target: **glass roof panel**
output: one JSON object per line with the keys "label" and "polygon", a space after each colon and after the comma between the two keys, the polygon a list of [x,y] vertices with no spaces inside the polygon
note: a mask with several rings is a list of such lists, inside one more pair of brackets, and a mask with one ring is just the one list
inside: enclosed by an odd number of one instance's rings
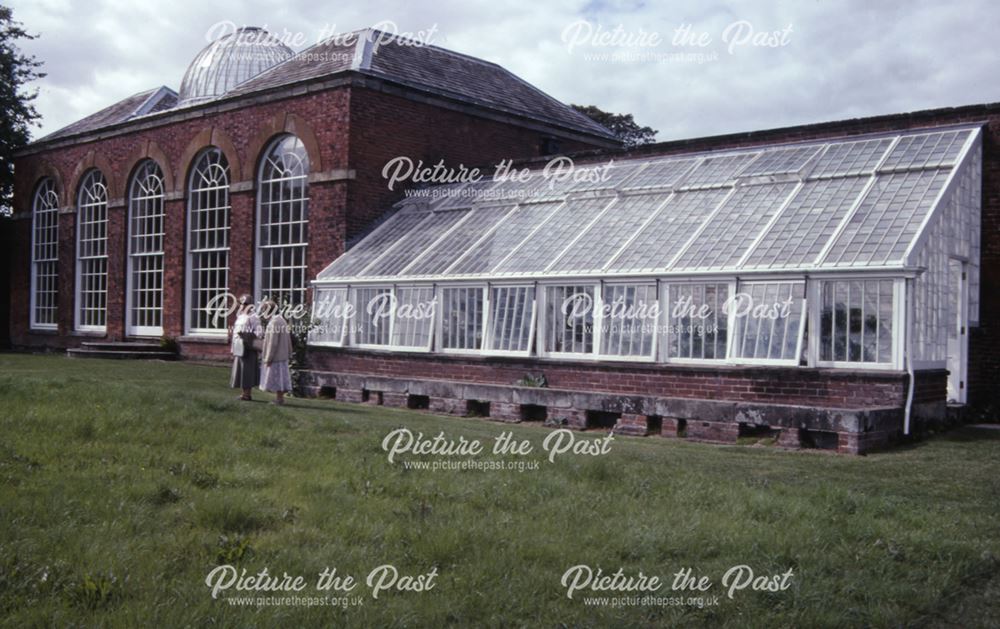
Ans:
{"label": "glass roof panel", "polygon": [[[426,195],[431,207],[408,204],[318,275],[321,280],[394,277],[507,277],[520,274],[622,275],[632,273],[739,272],[741,268],[785,270],[809,268],[817,264],[827,268],[865,268],[903,265],[903,256],[918,235],[975,128],[971,126],[774,146],[676,157],[631,159],[586,165],[594,176],[587,180],[545,178],[537,168],[527,181],[495,182],[490,178],[472,184],[437,187]],[[515,198],[511,201],[498,200],[495,190]]]}
{"label": "glass roof panel", "polygon": [[576,192],[621,188],[623,183],[638,172],[647,163],[636,161],[613,161],[595,165],[591,169],[584,166],[577,167],[583,172],[590,173],[591,177],[581,176],[580,180],[570,186],[569,191]]}
{"label": "glass roof panel", "polygon": [[745,263],[745,267],[759,267],[776,268],[801,266],[813,264],[869,181],[868,176],[807,181],[758,244]]}
{"label": "glass roof panel", "polygon": [[886,171],[919,168],[934,168],[954,164],[964,145],[969,136],[970,130],[963,130],[903,136],[890,153],[879,171]]}
{"label": "glass roof panel", "polygon": [[887,137],[860,141],[840,142],[829,144],[824,152],[819,157],[809,175],[810,178],[820,178],[872,174],[893,142],[893,138]]}
{"label": "glass roof panel", "polygon": [[812,145],[810,146],[801,146],[770,150],[764,151],[761,156],[740,173],[740,177],[746,177],[796,173],[802,170],[813,156],[820,150],[821,146]]}
{"label": "glass roof panel", "polygon": [[928,170],[878,175],[873,186],[833,245],[823,262],[823,265],[849,266],[878,265],[901,261],[907,247],[912,240],[950,174],[947,170]]}
{"label": "glass roof panel", "polygon": [[526,239],[509,258],[492,270],[496,273],[522,273],[543,271],[571,242],[574,238],[614,200],[608,197],[581,199],[566,204],[561,208],[543,225]]}
{"label": "glass roof panel", "polygon": [[645,168],[640,171],[632,178],[625,182],[622,189],[631,191],[640,189],[675,186],[678,182],[691,168],[698,161],[695,159],[676,159],[670,160],[649,162]]}
{"label": "glass roof panel", "polygon": [[665,268],[708,216],[728,194],[729,189],[710,189],[678,193],[672,196],[651,221],[646,224],[636,236],[615,258],[608,267],[608,271],[649,271]]}
{"label": "glass roof panel", "polygon": [[426,212],[413,212],[401,211],[389,219],[319,274],[319,279],[338,277],[349,277],[357,275],[376,258],[413,231],[422,221],[431,215]]}
{"label": "glass roof panel", "polygon": [[487,199],[486,192],[495,186],[495,182],[490,178],[485,178],[479,181],[462,184],[436,187],[431,189],[437,196],[433,206],[433,210],[443,210],[457,208],[468,207]]}
{"label": "glass roof panel", "polygon": [[399,243],[362,272],[366,276],[379,276],[396,275],[422,254],[452,227],[469,214],[470,210],[451,210],[453,211],[436,212],[401,239]]}
{"label": "glass roof panel", "polygon": [[735,266],[796,187],[794,183],[741,186],[720,207],[719,211],[709,219],[704,229],[674,264],[674,268],[705,269]]}
{"label": "glass roof panel", "polygon": [[515,206],[505,206],[486,207],[472,210],[472,215],[444,237],[422,256],[405,272],[405,276],[441,274],[462,255],[479,238],[500,222]]}
{"label": "glass roof panel", "polygon": [[669,194],[656,194],[629,196],[621,198],[593,223],[579,239],[561,257],[549,270],[559,272],[600,270],[610,261],[611,257],[637,233],[642,226],[668,198]]}
{"label": "glass roof panel", "polygon": [[479,274],[487,272],[499,263],[540,224],[544,222],[563,203],[557,202],[520,205],[510,214],[492,231],[473,245],[469,249],[447,272],[451,274]]}
{"label": "glass roof panel", "polygon": [[746,165],[760,154],[757,152],[746,152],[735,154],[705,157],[686,178],[681,183],[681,189],[703,188],[728,185],[732,183]]}

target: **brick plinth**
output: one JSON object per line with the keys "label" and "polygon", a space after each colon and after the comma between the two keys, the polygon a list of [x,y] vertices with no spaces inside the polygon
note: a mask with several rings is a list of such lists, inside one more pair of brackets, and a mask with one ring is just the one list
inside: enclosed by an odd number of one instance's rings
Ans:
{"label": "brick plinth", "polygon": [[639,414],[623,413],[619,420],[615,430],[616,433],[625,435],[644,436],[648,435],[648,416]]}
{"label": "brick plinth", "polygon": [[502,402],[493,402],[491,406],[490,418],[498,421],[517,422],[521,422],[520,405]]}
{"label": "brick plinth", "polygon": [[780,430],[777,441],[777,445],[784,448],[796,449],[802,447],[802,438],[800,429],[794,428],[785,428]]}
{"label": "brick plinth", "polygon": [[467,414],[467,402],[463,400],[448,398],[434,397],[430,397],[429,402],[429,410],[434,413],[463,416]]}
{"label": "brick plinth", "polygon": [[690,421],[687,425],[687,438],[692,440],[713,443],[718,443],[735,444],[739,433],[739,427],[737,423],[723,422],[714,422]]}
{"label": "brick plinth", "polygon": [[382,392],[382,404],[386,406],[398,408],[408,408],[408,396],[406,393],[388,392]]}
{"label": "brick plinth", "polygon": [[362,403],[364,400],[363,391],[359,389],[338,389],[336,400],[349,403]]}

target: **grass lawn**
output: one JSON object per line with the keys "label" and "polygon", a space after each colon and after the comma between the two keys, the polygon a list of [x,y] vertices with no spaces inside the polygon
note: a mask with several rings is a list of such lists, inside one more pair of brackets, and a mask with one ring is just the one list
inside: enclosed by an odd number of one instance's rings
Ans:
{"label": "grass lawn", "polygon": [[[563,455],[550,464],[540,448],[548,429],[316,400],[291,400],[287,407],[236,402],[223,368],[175,363],[133,363],[0,354],[0,621],[9,626],[546,626],[996,626],[1000,619],[1000,431],[967,427],[887,454],[852,457],[747,446],[718,447],[648,438],[616,438],[606,456]],[[243,596],[229,589],[214,600],[204,578],[222,565],[307,576],[309,583],[327,566],[363,582],[350,596],[364,596],[363,606],[234,606],[222,598]],[[444,459],[406,455],[390,465],[380,443],[401,425],[424,434],[491,441],[505,430],[536,445],[534,454],[504,459],[540,461],[537,471],[412,470],[400,461]],[[711,578],[718,606],[587,606],[580,591],[570,601],[559,579],[576,564],[667,579],[658,595],[668,597],[673,573],[684,567]],[[391,563],[403,574],[439,573],[428,592],[384,592],[374,601],[363,581],[373,567]],[[729,600],[720,583],[724,571],[741,563],[761,574],[795,573],[787,590],[778,592],[739,591]]]}

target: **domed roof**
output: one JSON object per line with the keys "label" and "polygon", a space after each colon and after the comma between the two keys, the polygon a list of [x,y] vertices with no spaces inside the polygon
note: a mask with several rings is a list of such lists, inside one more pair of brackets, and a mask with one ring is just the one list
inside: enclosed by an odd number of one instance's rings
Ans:
{"label": "domed roof", "polygon": [[199,52],[187,69],[182,81],[179,94],[181,105],[220,97],[237,85],[257,75],[294,55],[293,51],[272,34],[258,27],[242,27],[214,41]]}

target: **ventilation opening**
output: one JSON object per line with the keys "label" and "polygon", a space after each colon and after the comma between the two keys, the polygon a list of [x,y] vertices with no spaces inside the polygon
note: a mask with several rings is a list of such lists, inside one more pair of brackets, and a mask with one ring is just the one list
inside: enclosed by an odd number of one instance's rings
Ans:
{"label": "ventilation opening", "polygon": [[757,444],[766,445],[773,444],[777,439],[780,431],[773,429],[767,425],[758,425],[754,424],[740,423],[738,427],[737,443],[751,445]]}
{"label": "ventilation opening", "polygon": [[648,415],[646,419],[647,435],[651,434],[654,435],[658,435],[662,432],[663,419],[661,416],[653,415]]}
{"label": "ventilation opening", "polygon": [[622,413],[617,413],[602,411],[596,411],[588,410],[586,413],[586,429],[608,429],[613,428],[620,418]]}
{"label": "ventilation opening", "polygon": [[371,404],[376,405],[383,405],[383,396],[381,391],[374,391],[363,389],[362,392],[362,402]]}
{"label": "ventilation opening", "polygon": [[679,438],[687,438],[687,419],[676,419],[676,436]]}
{"label": "ventilation opening", "polygon": [[522,421],[537,421],[544,422],[547,418],[547,407],[540,405],[525,404],[520,406],[520,417]]}
{"label": "ventilation opening", "polygon": [[407,408],[414,410],[425,410],[430,408],[430,400],[429,396],[423,395],[416,395],[410,394],[407,398]]}
{"label": "ventilation opening", "polygon": [[801,444],[803,448],[809,448],[827,450],[837,450],[839,445],[839,438],[837,433],[830,431],[808,430],[804,429],[800,431]]}
{"label": "ventilation opening", "polygon": [[318,393],[318,397],[322,399],[336,399],[336,387],[328,386],[321,386]]}
{"label": "ventilation opening", "polygon": [[466,405],[466,415],[469,417],[490,417],[490,402],[486,401],[471,400],[467,400]]}

